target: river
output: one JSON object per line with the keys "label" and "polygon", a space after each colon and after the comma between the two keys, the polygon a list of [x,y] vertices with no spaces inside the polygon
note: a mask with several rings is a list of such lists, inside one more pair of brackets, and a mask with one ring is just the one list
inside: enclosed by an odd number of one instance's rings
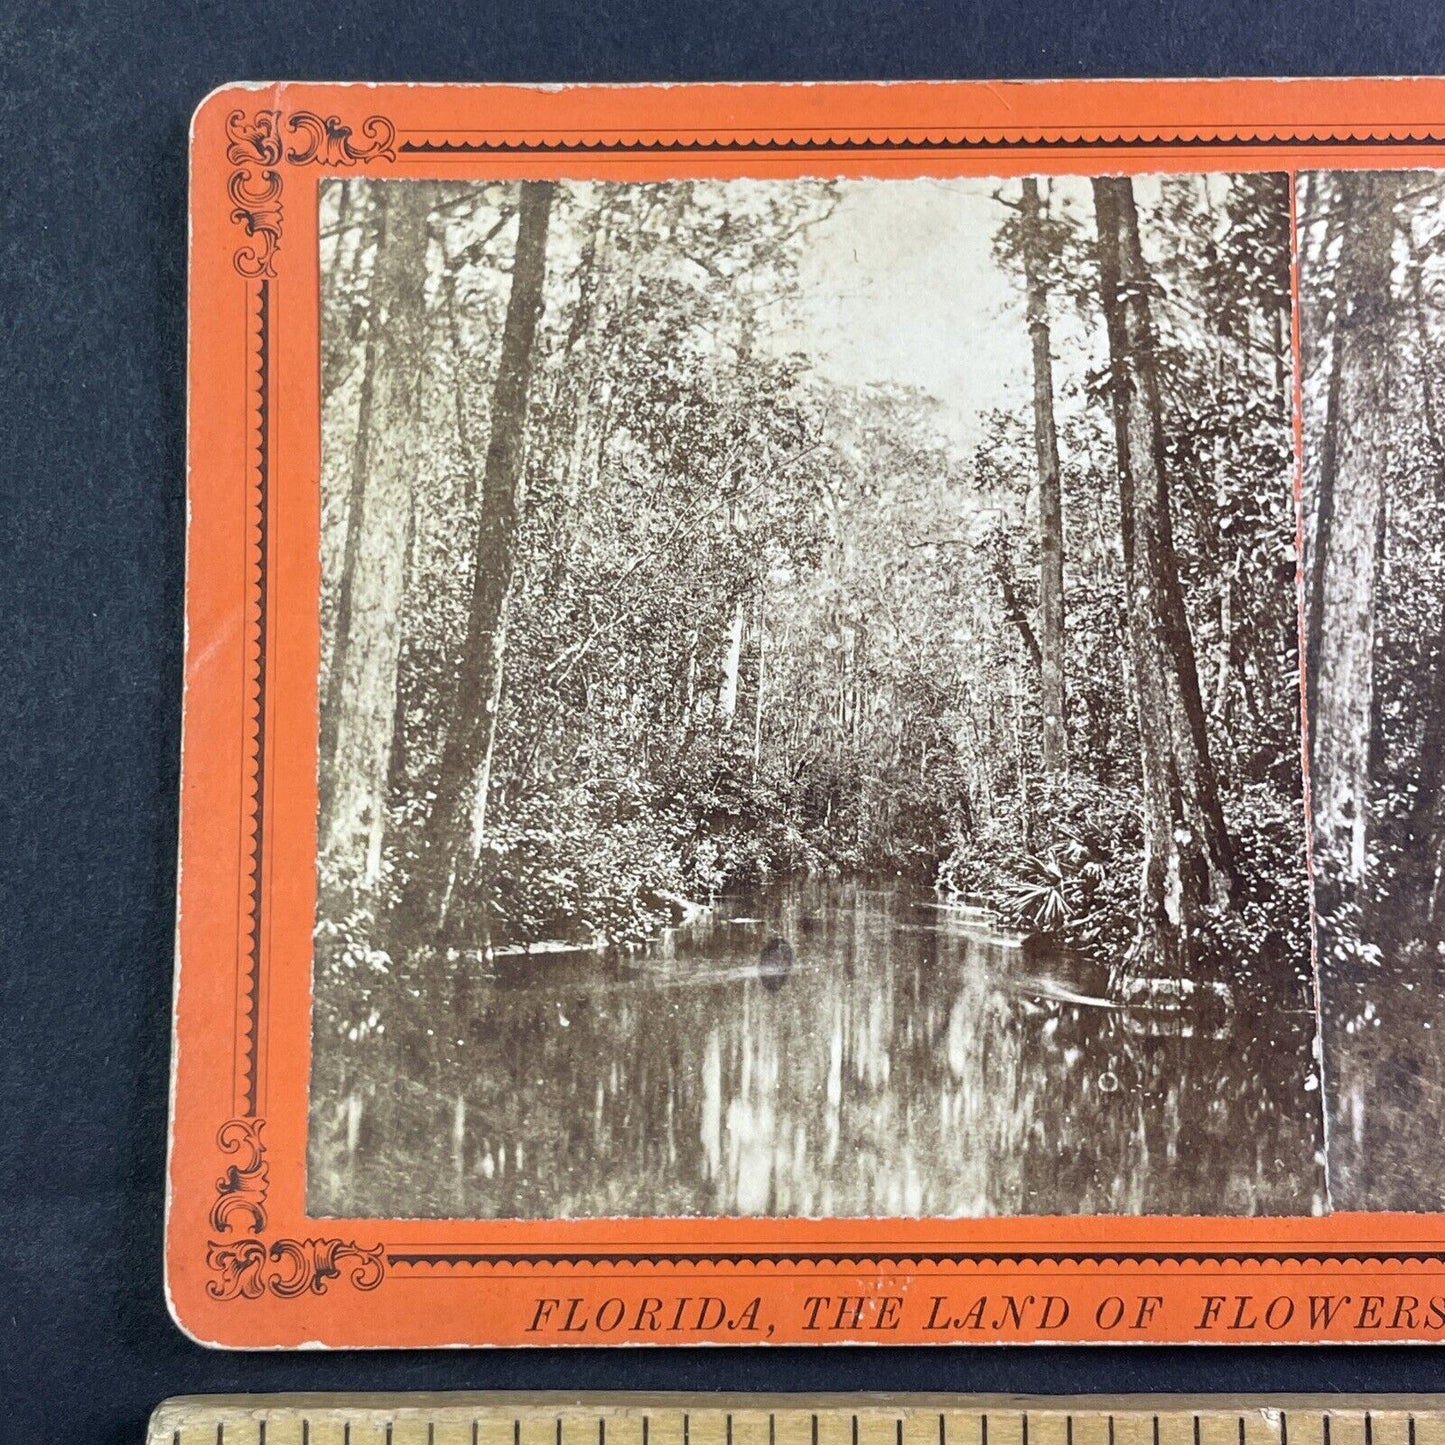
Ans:
{"label": "river", "polygon": [[310,1206],[314,1214],[474,1218],[670,1215],[931,1216],[1104,1213],[1292,1214],[1319,1210],[1323,1197],[1318,1091],[1313,1082],[1314,1018],[1299,993],[1213,1016],[1116,1008],[1094,998],[1087,972],[1065,958],[1037,957],[994,937],[930,892],[905,885],[806,880],[740,893],[642,949],[496,960],[449,1011],[430,1005],[426,986],[407,986],[384,1034],[349,1059],[319,1056],[312,1119]]}

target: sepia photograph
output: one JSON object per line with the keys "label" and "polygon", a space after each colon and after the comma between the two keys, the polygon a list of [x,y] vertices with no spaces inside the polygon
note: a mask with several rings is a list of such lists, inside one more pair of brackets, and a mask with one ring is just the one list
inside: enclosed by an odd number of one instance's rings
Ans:
{"label": "sepia photograph", "polygon": [[[1278,173],[1083,178],[456,182],[327,177],[321,194],[321,567],[316,924],[307,1206],[312,1216],[465,1219],[729,1216],[1310,1215],[1329,1209],[1302,761],[1290,181]],[[1444,194],[1427,178],[1309,177],[1302,234],[1313,816],[1326,975],[1331,1134],[1415,1150],[1445,1076],[1430,1047],[1442,840],[1441,526],[1445,487],[1435,385]],[[1386,1007],[1416,1021],[1418,1059],[1384,1044]],[[1390,1201],[1437,1176],[1399,1163]],[[1345,1166],[1344,1200],[1377,1200],[1356,1164]]]}
{"label": "sepia photograph", "polygon": [[1437,1211],[1445,1148],[1438,1122],[1445,1081],[1445,559],[1445,180],[1437,171],[1313,173],[1300,178],[1300,250],[1311,806],[1332,1199],[1336,1208]]}

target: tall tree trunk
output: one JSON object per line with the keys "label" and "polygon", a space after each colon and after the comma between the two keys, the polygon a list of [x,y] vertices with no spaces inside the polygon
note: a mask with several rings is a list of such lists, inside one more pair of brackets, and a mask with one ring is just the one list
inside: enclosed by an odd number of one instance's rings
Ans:
{"label": "tall tree trunk", "polygon": [[334,392],[347,367],[355,336],[351,332],[351,320],[358,312],[354,299],[345,320],[339,313],[339,303],[343,292],[354,289],[354,272],[358,268],[364,247],[358,244],[351,257],[352,285],[342,283],[347,269],[343,262],[352,215],[354,182],[348,179],[335,182],[339,187],[335,245],[330,266],[322,279],[322,315],[321,374],[323,403]]}
{"label": "tall tree trunk", "polygon": [[1041,673],[1043,660],[1040,644],[1029,621],[1022,599],[1018,595],[1014,580],[1008,540],[1001,529],[992,538],[992,560],[994,573],[999,585],[1004,619],[1017,630],[1027,658],[1036,674]]}
{"label": "tall tree trunk", "polygon": [[[330,400],[352,369],[354,351],[368,312],[364,297],[358,294],[357,277],[363,257],[376,233],[377,219],[376,208],[366,209],[365,192],[359,202],[356,193],[365,182],[344,179],[339,193],[335,250],[323,280],[322,297],[323,326],[321,379],[323,400]],[[357,232],[355,244],[349,246],[348,237],[353,230]]]}
{"label": "tall tree trunk", "polygon": [[758,645],[758,666],[754,718],[753,759],[752,771],[753,781],[757,780],[760,771],[762,731],[766,677],[766,662],[767,640],[763,598],[759,595],[756,606],[756,618]]}
{"label": "tall tree trunk", "polygon": [[1289,415],[1290,403],[1288,389],[1289,371],[1292,361],[1287,340],[1291,318],[1288,305],[1270,309],[1270,339],[1276,397],[1283,415]]}
{"label": "tall tree trunk", "polygon": [[[392,740],[389,752],[387,794],[388,801],[405,791],[411,761],[408,748],[408,661],[407,650],[404,643],[399,648],[393,707]],[[416,509],[414,505],[409,509],[403,560],[403,605],[415,564],[416,534]]]}
{"label": "tall tree trunk", "polygon": [[688,632],[686,659],[686,665],[681,674],[681,703],[676,712],[675,723],[685,731],[689,727],[693,707],[696,683],[696,632]]}
{"label": "tall tree trunk", "polygon": [[854,632],[850,660],[851,736],[856,747],[861,735],[866,701],[865,686],[865,671],[868,643],[868,629],[866,620],[861,618]]}
{"label": "tall tree trunk", "polygon": [[1027,318],[1032,350],[1035,444],[1039,486],[1040,561],[1039,636],[1042,725],[1042,766],[1046,773],[1059,774],[1068,769],[1064,658],[1065,634],[1063,579],[1063,530],[1061,477],[1053,398],[1051,344],[1040,194],[1037,179],[1030,177],[1022,180],[1022,247],[1027,293]]}
{"label": "tall tree trunk", "polygon": [[[1306,604],[1306,678],[1311,688],[1319,673],[1321,626],[1327,555],[1329,551],[1334,506],[1335,456],[1335,429],[1328,420],[1337,414],[1339,406],[1340,366],[1341,352],[1332,346],[1330,370],[1326,387],[1326,422],[1320,444],[1320,462],[1312,515],[1311,553]],[[1324,267],[1334,246],[1350,228],[1350,207],[1354,193],[1342,184],[1329,211],[1326,233],[1319,255],[1319,266]],[[1336,294],[1334,316],[1343,308],[1344,298]],[[1345,178],[1342,172],[1336,179],[1342,183]]]}
{"label": "tall tree trunk", "polygon": [[737,703],[744,623],[744,604],[740,599],[735,603],[724,652],[722,678],[719,690],[719,708],[725,728],[731,730]]}
{"label": "tall tree trunk", "polygon": [[[491,426],[481,490],[479,524],[468,611],[467,631],[459,663],[455,710],[441,760],[438,793],[429,824],[427,841],[407,894],[405,914],[411,925],[433,920],[437,936],[456,935],[458,891],[471,889],[484,842],[488,798],[502,693],[508,597],[515,564],[518,520],[523,498],[526,412],[545,277],[547,237],[555,182],[522,182],[517,238],[507,310],[490,412]],[[480,900],[479,920],[486,927],[485,900]]]}
{"label": "tall tree trunk", "polygon": [[609,261],[613,206],[610,186],[599,203],[578,264],[578,298],[565,343],[567,363],[561,385],[573,423],[565,443],[564,497],[569,509],[576,506],[588,473],[595,470],[594,446],[599,438],[594,413],[609,359],[608,332],[613,286]]}
{"label": "tall tree trunk", "polygon": [[379,232],[371,286],[371,315],[345,540],[326,689],[320,719],[320,848],[342,877],[368,888],[379,878],[400,641],[400,625],[415,476],[414,460],[424,340],[427,227],[433,188],[413,182],[383,182],[375,185]]}
{"label": "tall tree trunk", "polygon": [[1369,766],[1374,685],[1373,666],[1379,531],[1389,457],[1389,359],[1392,349],[1392,251],[1398,178],[1385,173],[1345,172],[1337,182],[1351,218],[1343,233],[1335,283],[1336,301],[1318,509],[1313,653],[1317,669],[1309,681],[1312,797],[1316,846],[1326,910],[1344,901],[1364,877],[1368,862]]}
{"label": "tall tree trunk", "polygon": [[1101,297],[1108,333],[1113,418],[1118,467],[1131,661],[1139,726],[1144,802],[1144,859],[1141,874],[1139,930],[1129,967],[1185,977],[1199,961],[1194,939],[1207,908],[1227,906],[1234,882],[1234,862],[1211,763],[1194,648],[1177,569],[1165,466],[1166,451],[1148,273],[1142,258],[1132,180],[1117,176],[1092,181],[1099,238]]}
{"label": "tall tree trunk", "polygon": [[[1432,932],[1437,927],[1439,895],[1445,857],[1445,613],[1439,613],[1429,646],[1427,682],[1422,703],[1425,717],[1420,744],[1416,787],[1408,817],[1408,827],[1419,879],[1414,901]],[[1422,275],[1422,256],[1414,256],[1409,274],[1411,301],[1415,325],[1423,418],[1433,466],[1434,496],[1437,509],[1445,505],[1445,440],[1435,394],[1436,350],[1429,335]]]}
{"label": "tall tree trunk", "polygon": [[[1217,561],[1218,619],[1218,634],[1216,672],[1210,716],[1218,724],[1227,726],[1232,674],[1235,658],[1233,604],[1233,578],[1226,547],[1220,547]],[[1217,498],[1226,495],[1227,470],[1224,435],[1218,433],[1213,441],[1212,472],[1213,493]],[[1221,354],[1218,368],[1220,389],[1223,390],[1225,362]]]}

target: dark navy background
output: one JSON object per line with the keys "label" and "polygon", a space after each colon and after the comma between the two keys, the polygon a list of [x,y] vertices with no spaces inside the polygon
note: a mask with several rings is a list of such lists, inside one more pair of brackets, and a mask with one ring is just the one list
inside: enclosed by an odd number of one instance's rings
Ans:
{"label": "dark navy background", "polygon": [[1435,0],[1087,3],[1083,0],[846,0],[832,5],[801,0],[396,0],[383,6],[301,0],[152,5],[8,0],[0,12],[0,902],[0,1440],[20,1442],[139,1442],[150,1407],[175,1392],[302,1389],[922,1389],[1036,1391],[1430,1389],[1445,1384],[1440,1350],[657,1350],[255,1355],[207,1353],[179,1335],[164,1310],[160,1270],[171,970],[182,600],[185,178],[188,115],[207,90],[228,79],[567,80],[904,78],[1445,72],[1445,9]]}

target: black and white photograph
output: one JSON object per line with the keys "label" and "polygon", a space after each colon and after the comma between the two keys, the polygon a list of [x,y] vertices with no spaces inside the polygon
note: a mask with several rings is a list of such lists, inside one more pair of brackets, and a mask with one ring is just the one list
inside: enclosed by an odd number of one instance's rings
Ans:
{"label": "black and white photograph", "polygon": [[[1082,178],[456,182],[330,178],[321,185],[322,396],[318,870],[307,1210],[317,1216],[481,1219],[668,1216],[965,1217],[1067,1214],[1314,1215],[1328,1208],[1302,749],[1290,184],[1281,174]],[[1439,992],[1395,993],[1437,967],[1439,871],[1408,879],[1386,859],[1396,837],[1425,826],[1440,854],[1443,698],[1413,703],[1440,678],[1442,463],[1433,372],[1442,272],[1439,195],[1420,182],[1315,177],[1308,190],[1304,389],[1322,446],[1309,472],[1311,650],[1323,709],[1312,747],[1316,849],[1333,861],[1322,912],[1352,940],[1336,947],[1335,1044],[1365,1105],[1430,1122],[1379,1047],[1375,928],[1407,930],[1388,1004],[1438,1011]],[[1362,299],[1342,315],[1334,297],[1344,273]]]}
{"label": "black and white photograph", "polygon": [[1445,1149],[1438,1118],[1445,1089],[1445,439],[1445,180],[1436,171],[1311,173],[1300,180],[1300,249],[1311,798],[1332,1199],[1338,1209],[1437,1211]]}

